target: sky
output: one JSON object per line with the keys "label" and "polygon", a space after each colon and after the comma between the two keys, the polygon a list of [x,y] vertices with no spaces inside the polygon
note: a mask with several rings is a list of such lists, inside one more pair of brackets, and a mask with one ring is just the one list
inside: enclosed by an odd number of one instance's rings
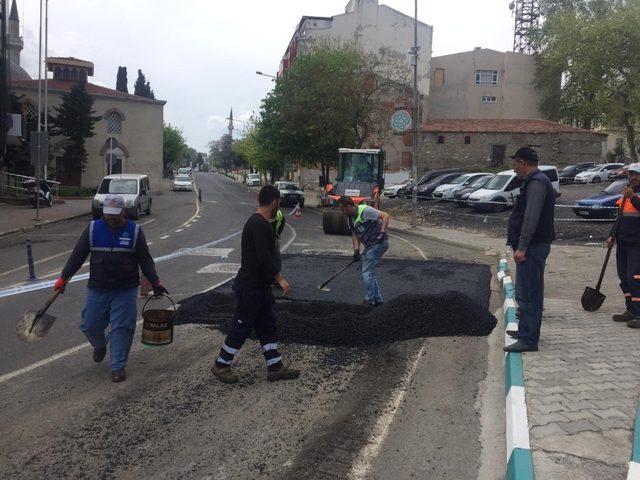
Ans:
{"label": "sky", "polygon": [[[95,74],[92,83],[114,88],[118,66],[127,66],[130,94],[140,67],[149,80],[157,98],[167,101],[164,111],[165,122],[182,128],[188,144],[200,151],[208,151],[207,143],[227,132],[229,110],[233,108],[235,119],[246,120],[259,109],[261,101],[272,87],[271,79],[256,75],[256,70],[275,75],[282,56],[302,15],[329,16],[343,13],[347,0],[182,0],[50,0],[49,5],[49,56],[71,56],[95,62]],[[418,0],[418,19],[433,26],[433,56],[471,50],[477,46],[502,51],[512,50],[513,20],[508,7],[510,0]],[[38,70],[38,34],[39,0],[17,0],[25,46],[20,64],[36,79]],[[414,0],[379,0],[383,4],[413,16]],[[238,121],[234,135],[242,133],[242,123]]]}

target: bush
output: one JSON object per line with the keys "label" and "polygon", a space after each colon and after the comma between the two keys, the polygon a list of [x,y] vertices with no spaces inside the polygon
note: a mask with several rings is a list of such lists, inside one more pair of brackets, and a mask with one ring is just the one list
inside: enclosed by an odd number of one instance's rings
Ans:
{"label": "bush", "polygon": [[59,197],[91,197],[95,195],[97,188],[93,188],[74,186],[60,186],[59,191]]}

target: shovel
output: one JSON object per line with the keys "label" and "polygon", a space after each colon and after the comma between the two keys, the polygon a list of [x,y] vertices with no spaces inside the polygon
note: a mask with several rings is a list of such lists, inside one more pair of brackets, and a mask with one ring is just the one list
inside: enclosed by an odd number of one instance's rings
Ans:
{"label": "shovel", "polygon": [[35,312],[29,311],[25,312],[19,322],[16,329],[18,337],[25,342],[31,343],[42,339],[48,332],[51,328],[56,318],[45,313],[61,292],[56,290],[39,311]]}
{"label": "shovel", "polygon": [[351,261],[351,262],[341,269],[325,282],[317,287],[320,290],[325,292],[329,292],[332,290],[326,286],[328,285],[328,284],[345,271],[352,265],[357,262],[355,261]]}
{"label": "shovel", "polygon": [[[581,303],[584,310],[590,312],[594,312],[600,309],[604,302],[606,297],[600,290],[605,273],[611,254],[614,242],[612,242],[611,246],[608,247],[603,266],[595,289],[590,287],[586,287],[581,299]],[[619,224],[625,204],[627,200],[625,197],[619,210],[613,227],[611,236],[614,240],[617,235]]]}

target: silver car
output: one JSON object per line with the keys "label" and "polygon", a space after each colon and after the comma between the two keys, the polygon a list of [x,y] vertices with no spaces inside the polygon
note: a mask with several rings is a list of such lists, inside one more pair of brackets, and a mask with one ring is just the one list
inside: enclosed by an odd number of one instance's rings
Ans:
{"label": "silver car", "polygon": [[125,201],[125,210],[128,218],[137,219],[144,213],[148,215],[152,212],[152,196],[148,176],[139,174],[117,174],[115,175],[109,175],[104,177],[92,202],[92,212],[94,219],[101,218],[104,200],[108,194],[117,194],[122,196]]}

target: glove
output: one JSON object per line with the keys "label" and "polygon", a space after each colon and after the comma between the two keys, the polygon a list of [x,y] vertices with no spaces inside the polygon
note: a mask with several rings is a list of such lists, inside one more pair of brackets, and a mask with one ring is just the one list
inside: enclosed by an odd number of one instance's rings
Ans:
{"label": "glove", "polygon": [[359,250],[354,250],[353,259],[353,261],[354,263],[359,261],[361,259],[361,255]]}
{"label": "glove", "polygon": [[154,296],[158,296],[169,293],[167,289],[166,289],[159,280],[152,285],[154,294]]}
{"label": "glove", "polygon": [[387,235],[387,233],[385,232],[380,232],[380,234],[376,237],[376,241],[379,243],[380,243],[386,239]]}
{"label": "glove", "polygon": [[61,277],[56,280],[54,287],[53,286],[54,291],[59,291],[60,293],[64,293],[68,281]]}

